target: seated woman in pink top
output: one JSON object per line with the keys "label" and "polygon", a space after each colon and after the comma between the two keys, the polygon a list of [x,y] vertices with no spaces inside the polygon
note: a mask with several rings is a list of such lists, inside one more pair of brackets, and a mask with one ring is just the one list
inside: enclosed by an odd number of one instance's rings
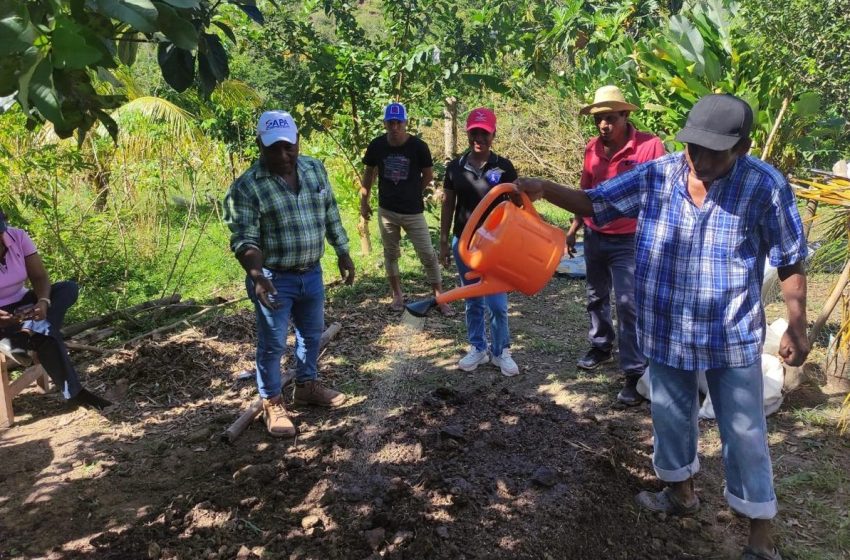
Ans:
{"label": "seated woman in pink top", "polygon": [[[8,227],[2,210],[0,210],[0,351],[12,361],[26,367],[31,363],[28,351],[33,351],[46,371],[68,402],[74,405],[101,410],[109,406],[110,402],[90,392],[81,386],[77,373],[71,362],[61,334],[61,330],[66,312],[77,300],[78,288],[75,282],[65,281],[52,284],[32,240],[24,230]],[[28,281],[33,288],[29,289],[24,285]]]}

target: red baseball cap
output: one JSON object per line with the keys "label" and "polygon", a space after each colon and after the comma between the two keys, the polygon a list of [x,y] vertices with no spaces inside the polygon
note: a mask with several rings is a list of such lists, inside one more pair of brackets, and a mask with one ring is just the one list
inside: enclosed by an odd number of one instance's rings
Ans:
{"label": "red baseball cap", "polygon": [[482,129],[492,134],[496,132],[496,117],[492,110],[483,107],[479,107],[471,111],[467,119],[466,128],[467,131],[478,128],[478,129]]}

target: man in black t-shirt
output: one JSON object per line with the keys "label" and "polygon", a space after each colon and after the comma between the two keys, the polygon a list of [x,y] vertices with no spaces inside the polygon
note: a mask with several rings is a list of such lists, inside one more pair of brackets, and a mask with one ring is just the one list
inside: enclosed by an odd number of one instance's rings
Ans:
{"label": "man in black t-shirt", "polygon": [[[371,214],[370,200],[371,190],[374,180],[378,176],[379,226],[384,252],[385,266],[392,294],[392,309],[403,310],[404,300],[401,288],[399,266],[401,230],[405,231],[426,271],[427,277],[436,296],[442,291],[438,258],[431,241],[429,229],[425,219],[423,195],[425,187],[433,180],[433,163],[430,151],[426,143],[406,131],[407,111],[402,103],[390,103],[384,110],[384,125],[386,133],[371,141],[363,158],[365,169],[362,179],[360,194],[360,213],[367,220]],[[447,303],[438,307],[445,316],[452,313]]]}

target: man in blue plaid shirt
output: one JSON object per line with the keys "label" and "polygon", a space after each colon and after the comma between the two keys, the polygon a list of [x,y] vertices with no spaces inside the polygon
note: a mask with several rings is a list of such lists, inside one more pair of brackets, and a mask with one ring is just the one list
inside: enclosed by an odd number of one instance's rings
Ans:
{"label": "man in blue plaid shirt", "polygon": [[324,287],[320,263],[326,237],[337,254],[339,271],[347,285],[354,281],[354,265],[349,255],[349,244],[325,168],[319,160],[299,155],[297,126],[288,112],[268,111],[259,118],[256,141],[261,153],[260,159],[231,185],[224,200],[224,219],[231,231],[231,247],[247,274],[245,287],[256,309],[258,333],[256,360],[258,390],[263,400],[264,421],[270,434],[279,437],[295,435],[296,430],[283,405],[280,361],[285,351],[289,319],[294,323],[296,371],[294,397],[295,403],[332,407],[340,406],[345,400],[345,395],[321,384],[317,377],[317,363],[321,336],[324,328]]}
{"label": "man in blue plaid shirt", "polygon": [[622,216],[637,218],[635,287],[638,312],[638,338],[649,361],[654,441],[653,463],[657,476],[669,485],[660,492],[641,492],[635,499],[643,509],[674,515],[690,515],[700,507],[692,482],[698,470],[698,371],[704,369],[721,436],[726,478],[725,496],[732,509],[750,519],[750,536],[741,558],[748,560],[775,560],[780,557],[770,535],[770,521],[777,513],[763,406],[763,383],[760,359],[766,324],[760,298],[765,257],[778,269],[789,325],[781,340],[779,356],[791,366],[802,365],[809,351],[806,326],[805,240],[792,189],[780,171],[748,155],[753,114],[747,102],[731,95],[708,95],[691,109],[685,127],[676,137],[687,149],[642,165],[589,191],[570,189],[541,179],[520,179],[517,184],[533,198],[542,197],[577,214],[591,217],[600,225]]}

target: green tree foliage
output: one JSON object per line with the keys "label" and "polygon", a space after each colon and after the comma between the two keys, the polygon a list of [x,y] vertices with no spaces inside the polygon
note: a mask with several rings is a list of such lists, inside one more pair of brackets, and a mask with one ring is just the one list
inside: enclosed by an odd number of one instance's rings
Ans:
{"label": "green tree foliage", "polygon": [[[796,74],[779,72],[770,52],[759,49],[750,20],[742,16],[738,2],[726,0],[702,0],[686,5],[681,12],[666,18],[644,18],[637,33],[629,24],[632,12],[621,4],[590,15],[582,13],[573,14],[575,37],[588,39],[565,43],[575,65],[565,78],[567,86],[582,96],[589,97],[595,88],[606,83],[616,83],[623,88],[629,98],[640,101],[643,110],[632,117],[643,126],[658,133],[669,142],[684,123],[688,111],[700,97],[713,92],[728,92],[746,99],[755,110],[754,137],[756,154],[763,154],[774,127],[773,144],[779,144],[779,149],[772,151],[772,161],[787,171],[821,157],[833,157],[837,139],[843,135],[843,120],[825,118],[821,90],[816,83],[801,81]],[[585,31],[589,23],[592,33]]]}
{"label": "green tree foliage", "polygon": [[743,20],[758,23],[750,26],[748,31],[755,40],[755,47],[766,62],[773,76],[787,77],[793,83],[795,91],[812,90],[822,94],[825,107],[831,107],[843,114],[845,118],[850,117],[850,15],[850,7],[845,0],[741,0]]}
{"label": "green tree foliage", "polygon": [[[109,113],[124,101],[123,95],[104,92],[100,84],[120,62],[132,64],[141,43],[156,43],[158,50],[158,63],[165,81],[177,91],[184,91],[197,82],[202,94],[209,95],[216,85],[229,77],[229,62],[222,38],[235,43],[235,34],[219,14],[223,2],[202,0],[0,0],[0,97],[16,100],[28,118],[31,127],[48,120],[58,135],[64,139],[77,132],[80,138],[99,120],[113,137],[117,137],[117,125]],[[253,20],[262,23],[263,17],[254,0],[229,0]]]}

